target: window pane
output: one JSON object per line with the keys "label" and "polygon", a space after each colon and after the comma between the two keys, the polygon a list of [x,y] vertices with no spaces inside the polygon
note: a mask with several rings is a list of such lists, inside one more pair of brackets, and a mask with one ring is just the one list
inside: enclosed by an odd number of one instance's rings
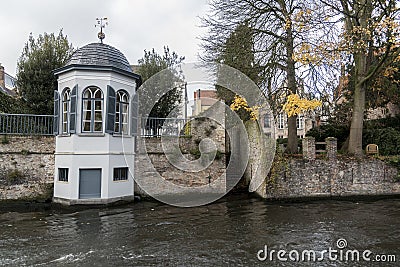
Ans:
{"label": "window pane", "polygon": [[84,110],[84,117],[83,115],[84,120],[89,121],[91,120],[91,111],[86,110],[85,112]]}
{"label": "window pane", "polygon": [[128,115],[129,114],[126,113],[122,114],[122,121],[123,123],[127,123],[128,121]]}
{"label": "window pane", "polygon": [[84,122],[84,129],[82,130],[86,131],[90,131],[90,122]]}
{"label": "window pane", "polygon": [[91,97],[91,93],[90,89],[88,89],[84,92],[84,96],[82,97],[86,98],[90,98]]}
{"label": "window pane", "polygon": [[126,167],[122,167],[124,168],[114,168],[113,173],[113,181],[129,180],[128,179],[128,168]]}
{"label": "window pane", "polygon": [[102,98],[102,93],[100,89],[97,89],[94,96],[96,98]]}
{"label": "window pane", "polygon": [[68,170],[70,169],[66,168],[59,168],[58,171],[59,175],[58,180],[64,182],[68,182]]}
{"label": "window pane", "polygon": [[124,113],[128,113],[128,104],[122,104],[122,112]]}
{"label": "window pane", "polygon": [[91,110],[91,104],[92,104],[90,100],[84,100],[83,105],[83,109],[86,110]]}
{"label": "window pane", "polygon": [[67,101],[70,100],[70,94],[71,90],[70,89],[66,89],[63,95],[63,101]]}
{"label": "window pane", "polygon": [[103,131],[102,130],[102,122],[95,122],[94,125],[94,131],[99,132]]}
{"label": "window pane", "polygon": [[125,122],[122,126],[122,133],[127,134],[128,134],[128,126]]}
{"label": "window pane", "polygon": [[102,110],[102,101],[100,100],[96,100],[95,103],[95,110]]}
{"label": "window pane", "polygon": [[97,121],[102,121],[102,112],[100,111],[96,111],[95,114],[94,120]]}
{"label": "window pane", "polygon": [[121,178],[126,179],[127,179],[127,168],[121,168]]}

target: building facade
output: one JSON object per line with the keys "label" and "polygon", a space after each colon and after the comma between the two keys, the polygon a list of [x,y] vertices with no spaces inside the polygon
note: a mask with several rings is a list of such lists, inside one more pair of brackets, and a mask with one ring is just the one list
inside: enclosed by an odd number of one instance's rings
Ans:
{"label": "building facade", "polygon": [[210,108],[213,105],[218,101],[217,93],[216,90],[209,90],[211,89],[205,90],[199,89],[194,92],[194,103],[192,107],[192,116],[196,116]]}
{"label": "building facade", "polygon": [[[282,112],[275,118],[272,114],[268,113],[261,113],[260,117],[260,121],[264,131],[267,137],[271,138],[278,139],[288,138],[288,132],[287,115]],[[304,138],[307,132],[308,131],[315,126],[315,120],[312,115],[301,114],[297,116],[296,120],[297,130],[297,134],[298,138]]]}
{"label": "building facade", "polygon": [[4,68],[0,63],[0,91],[3,93],[11,96],[15,96],[17,93],[17,91],[16,78],[6,73]]}

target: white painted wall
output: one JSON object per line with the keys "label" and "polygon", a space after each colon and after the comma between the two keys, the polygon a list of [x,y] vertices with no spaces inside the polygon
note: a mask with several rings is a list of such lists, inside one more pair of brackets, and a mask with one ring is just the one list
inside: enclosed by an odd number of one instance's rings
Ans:
{"label": "white painted wall", "polygon": [[[121,155],[56,155],[56,168],[69,168],[69,182],[62,182],[58,181],[58,170],[56,169],[54,188],[54,196],[67,199],[79,199],[79,169],[102,169],[101,198],[111,198],[125,196],[133,196],[133,190],[134,188],[132,172],[133,174],[133,155],[125,156]],[[127,181],[113,181],[113,167],[128,167],[131,171]]]}

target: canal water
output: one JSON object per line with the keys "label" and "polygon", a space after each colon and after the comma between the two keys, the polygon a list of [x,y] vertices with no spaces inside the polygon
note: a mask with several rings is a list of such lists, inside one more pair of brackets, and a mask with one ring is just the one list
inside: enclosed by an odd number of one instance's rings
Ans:
{"label": "canal water", "polygon": [[[209,205],[195,208],[178,208],[155,202],[144,201],[127,206],[107,208],[75,209],[58,209],[50,208],[33,211],[0,211],[0,266],[345,266],[400,266],[400,199],[392,199],[373,201],[335,201],[331,200],[302,203],[274,203],[241,195],[234,195]],[[347,250],[363,252],[370,250],[372,254],[366,255],[370,261],[357,261],[349,256],[347,263],[344,256]],[[384,263],[372,262],[377,255],[388,259],[390,255],[396,256],[397,263]],[[331,252],[331,259],[323,250],[336,249],[337,253]],[[272,251],[281,250],[280,261]],[[311,257],[310,250],[315,251],[316,258]],[[295,262],[301,259],[302,253],[306,262]],[[342,261],[334,259],[339,257],[342,250]]]}

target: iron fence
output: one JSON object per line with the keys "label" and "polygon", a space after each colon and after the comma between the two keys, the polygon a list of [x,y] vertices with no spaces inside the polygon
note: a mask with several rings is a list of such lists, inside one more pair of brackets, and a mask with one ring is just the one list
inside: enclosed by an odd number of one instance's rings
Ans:
{"label": "iron fence", "polygon": [[191,133],[191,127],[190,120],[181,118],[154,118],[150,117],[148,118],[141,118],[140,123],[141,127],[140,128],[140,135],[144,137],[150,137],[171,136],[189,136]]}
{"label": "iron fence", "polygon": [[5,135],[5,134],[20,135],[53,135],[53,115],[44,115],[22,114],[0,114],[0,134]]}
{"label": "iron fence", "polygon": [[[52,115],[17,114],[0,114],[0,135],[8,135],[6,134],[15,135],[54,135],[53,130],[54,116]],[[191,125],[189,119],[175,118],[141,118],[140,121],[141,122],[140,135],[146,137],[175,136],[189,136],[191,133]]]}

